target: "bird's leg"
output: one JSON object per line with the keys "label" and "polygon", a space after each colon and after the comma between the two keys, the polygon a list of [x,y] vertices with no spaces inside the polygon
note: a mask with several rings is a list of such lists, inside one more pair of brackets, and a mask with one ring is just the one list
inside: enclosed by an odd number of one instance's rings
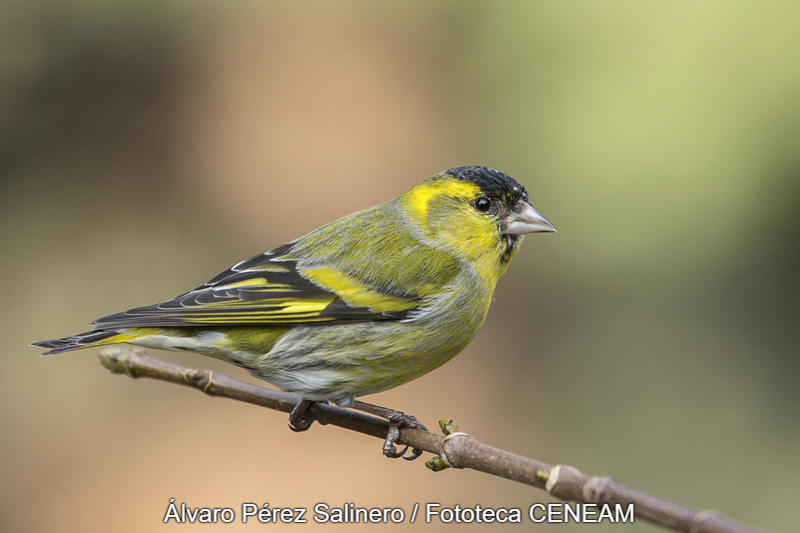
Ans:
{"label": "bird's leg", "polygon": [[[427,431],[424,425],[419,422],[416,417],[391,409],[359,401],[356,401],[352,408],[387,419],[389,422],[389,430],[383,446],[383,454],[388,457],[393,458],[403,457],[408,449],[407,445],[402,451],[398,452],[395,446],[396,441],[400,435],[400,429],[404,427],[409,428]],[[414,447],[411,456],[403,458],[407,460],[413,460],[421,456],[423,450]]]}

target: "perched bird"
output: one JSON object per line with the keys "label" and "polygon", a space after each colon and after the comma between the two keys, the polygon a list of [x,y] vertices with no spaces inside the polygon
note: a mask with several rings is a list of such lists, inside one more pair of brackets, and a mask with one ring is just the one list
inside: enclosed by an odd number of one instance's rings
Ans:
{"label": "perched bird", "polygon": [[[384,391],[418,378],[451,360],[474,338],[486,317],[496,284],[520,246],[524,234],[556,231],[553,225],[531,206],[525,188],[503,172],[480,166],[453,168],[427,179],[388,202],[339,219],[300,238],[239,263],[194,290],[158,304],[136,308],[95,320],[92,331],[69,337],[33,343],[48,350],[43,355],[117,343],[179,351],[191,351],[233,363],[285,391],[295,393],[304,399],[290,416],[290,426],[301,431],[311,424],[302,414],[313,401],[331,401],[342,407],[354,406],[356,397]],[[396,437],[401,426],[422,427],[414,418],[384,410]],[[387,456],[400,456],[388,438],[383,450]]]}

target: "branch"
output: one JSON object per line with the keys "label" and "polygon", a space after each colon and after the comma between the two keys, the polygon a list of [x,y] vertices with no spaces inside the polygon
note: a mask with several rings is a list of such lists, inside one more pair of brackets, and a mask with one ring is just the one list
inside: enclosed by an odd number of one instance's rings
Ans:
{"label": "branch", "polygon": [[[459,431],[453,422],[442,420],[440,425],[447,436],[443,437],[423,430],[402,428],[397,443],[421,449],[437,455],[426,463],[432,470],[437,471],[448,467],[473,469],[542,489],[558,499],[593,504],[620,504],[624,507],[633,503],[634,517],[671,530],[689,533],[758,533],[762,531],[729,520],[709,510],[698,511],[672,503],[626,487],[611,477],[587,476],[575,467],[564,465],[550,465],[486,445]],[[182,367],[153,358],[141,349],[131,352],[117,348],[104,349],[100,354],[101,363],[114,374],[126,374],[133,378],[144,377],[192,387],[212,396],[225,397],[288,413],[302,400],[295,396],[241,382],[211,371]],[[324,424],[334,425],[385,440],[389,426],[388,421],[361,413],[321,403],[314,403],[304,415]]]}

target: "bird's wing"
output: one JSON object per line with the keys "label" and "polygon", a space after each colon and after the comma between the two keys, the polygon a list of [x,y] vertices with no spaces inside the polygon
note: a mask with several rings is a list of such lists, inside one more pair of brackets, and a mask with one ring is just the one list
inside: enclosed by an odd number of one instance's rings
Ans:
{"label": "bird's wing", "polygon": [[360,258],[362,269],[351,268],[351,258],[315,257],[313,261],[303,261],[297,254],[297,240],[242,262],[217,276],[201,287],[159,304],[136,308],[99,319],[93,323],[96,330],[131,327],[223,326],[270,324],[333,323],[408,319],[410,313],[422,306],[426,296],[430,296],[439,279],[452,279],[457,268],[454,262],[448,265],[447,274],[434,279],[423,270],[429,265],[424,260],[425,255],[442,253],[420,244],[402,254],[403,275],[409,282],[400,279],[400,285],[408,287],[407,291],[370,274],[374,266],[380,271],[382,257],[377,261],[372,260],[368,249]]}

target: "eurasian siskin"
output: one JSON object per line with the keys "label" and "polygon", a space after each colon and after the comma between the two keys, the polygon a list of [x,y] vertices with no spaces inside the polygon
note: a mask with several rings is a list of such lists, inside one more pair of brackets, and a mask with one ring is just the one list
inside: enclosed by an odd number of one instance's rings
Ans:
{"label": "eurasian siskin", "polygon": [[[352,406],[357,397],[383,391],[416,379],[449,361],[473,339],[485,319],[498,278],[505,272],[526,233],[556,231],[552,224],[530,205],[526,189],[505,173],[484,167],[472,166],[450,169],[425,180],[389,202],[349,215],[288,243],[241,262],[196,289],[159,304],[132,309],[96,320],[92,331],[65,338],[34,343],[54,354],[87,347],[123,343],[169,350],[190,351],[228,361],[288,392],[296,393],[308,402],[328,400],[345,407]],[[302,411],[293,415],[293,424],[304,430]]]}

